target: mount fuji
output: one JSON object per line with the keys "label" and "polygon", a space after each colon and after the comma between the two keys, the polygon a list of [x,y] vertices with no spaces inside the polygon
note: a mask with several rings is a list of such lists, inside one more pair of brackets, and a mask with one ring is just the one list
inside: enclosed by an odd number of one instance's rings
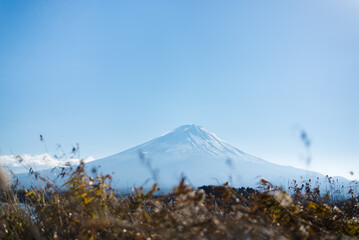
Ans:
{"label": "mount fuji", "polygon": [[[97,169],[93,172],[101,172],[105,174],[112,174],[114,187],[129,193],[132,188],[141,186],[148,187],[157,182],[162,190],[171,190],[173,186],[177,185],[183,176],[190,185],[195,186],[223,184],[228,181],[233,187],[257,187],[262,177],[274,185],[287,188],[293,179],[299,183],[306,179],[312,179],[312,183],[320,185],[323,190],[328,189],[328,179],[322,174],[292,167],[274,164],[243,152],[228,143],[203,127],[195,125],[183,125],[164,135],[147,142],[114,155],[86,163],[86,167],[89,171]],[[343,185],[348,186],[350,181],[341,177],[335,177],[332,181],[339,186]],[[24,183],[29,183],[29,175],[21,174],[17,177]],[[42,174],[49,174],[50,170],[42,171]]]}
{"label": "mount fuji", "polygon": [[[264,178],[276,186],[280,186],[287,188],[293,179],[300,183],[304,179],[311,179],[316,181],[320,184],[325,184],[325,176],[318,173],[292,167],[274,164],[243,152],[228,143],[211,132],[200,126],[194,125],[183,125],[164,135],[145,143],[108,157],[87,163],[87,168],[99,168],[99,171],[105,173],[113,173],[113,184],[119,188],[128,190],[134,186],[138,187],[142,185],[151,186],[156,181],[162,189],[170,189],[178,183],[183,176],[190,184],[194,186],[222,184],[228,181],[232,186],[239,187],[254,187],[258,186],[260,179]],[[341,177],[336,177],[336,184],[347,184],[349,181]]]}

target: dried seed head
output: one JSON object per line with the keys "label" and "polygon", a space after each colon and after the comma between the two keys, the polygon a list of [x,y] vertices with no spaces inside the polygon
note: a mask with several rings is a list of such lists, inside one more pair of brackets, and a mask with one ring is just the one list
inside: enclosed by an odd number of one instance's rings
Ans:
{"label": "dried seed head", "polygon": [[7,172],[2,168],[0,166],[0,189],[4,190],[8,188],[10,185],[9,176]]}
{"label": "dried seed head", "polygon": [[275,199],[279,202],[282,207],[289,207],[292,203],[293,202],[291,197],[290,197],[288,193],[280,191],[276,191],[274,195]]}

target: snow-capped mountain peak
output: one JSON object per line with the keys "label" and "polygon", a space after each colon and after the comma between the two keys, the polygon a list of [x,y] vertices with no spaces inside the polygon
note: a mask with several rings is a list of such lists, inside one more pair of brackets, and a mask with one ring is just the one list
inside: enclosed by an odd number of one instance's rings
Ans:
{"label": "snow-capped mountain peak", "polygon": [[179,127],[168,133],[143,144],[137,146],[124,152],[143,152],[149,157],[155,158],[165,153],[173,159],[187,155],[198,158],[199,155],[201,158],[208,157],[219,157],[224,159],[231,158],[235,159],[239,157],[246,161],[264,162],[264,160],[259,159],[244,153],[231,145],[213,133],[205,129],[204,127],[193,124],[194,125],[184,125]]}

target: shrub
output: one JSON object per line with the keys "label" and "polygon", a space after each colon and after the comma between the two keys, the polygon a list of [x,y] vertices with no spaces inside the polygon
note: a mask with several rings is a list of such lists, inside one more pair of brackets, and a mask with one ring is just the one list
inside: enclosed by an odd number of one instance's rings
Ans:
{"label": "shrub", "polygon": [[195,190],[187,185],[184,179],[175,187],[171,193],[164,195],[157,195],[158,189],[155,184],[150,191],[146,192],[142,188],[136,189],[131,195],[122,195],[111,188],[111,175],[87,176],[83,161],[79,166],[62,171],[60,177],[65,179],[65,184],[59,187],[39,175],[38,179],[47,183],[43,189],[34,188],[28,189],[20,189],[14,186],[2,189],[0,221],[0,239],[7,239],[234,239],[243,238],[266,239],[277,239],[281,238],[298,239],[318,238],[335,239],[344,236],[359,236],[358,203],[356,195],[352,194],[351,198],[341,201],[333,200],[326,196],[321,196],[318,188],[292,187],[293,194],[289,195],[286,191],[279,189],[263,179],[261,190],[256,190],[248,188],[235,189],[226,184],[222,186],[203,186]]}

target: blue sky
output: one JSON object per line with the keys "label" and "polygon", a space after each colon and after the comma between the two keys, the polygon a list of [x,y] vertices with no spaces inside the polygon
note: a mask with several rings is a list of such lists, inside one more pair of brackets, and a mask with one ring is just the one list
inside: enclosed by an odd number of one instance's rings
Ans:
{"label": "blue sky", "polygon": [[259,1],[25,1],[2,1],[0,7],[0,155],[17,154],[44,154],[44,146],[39,140],[39,133],[44,135],[49,152],[54,151],[58,142],[66,149],[79,142],[82,156],[102,157],[116,153],[156,137],[183,124],[198,124],[215,133],[243,151],[279,164],[306,167],[301,156],[305,151],[299,137],[299,128],[305,129],[312,140],[311,150],[313,159],[309,169],[331,174],[348,176],[350,169],[359,174],[359,43],[359,2],[346,0],[336,1]]}

